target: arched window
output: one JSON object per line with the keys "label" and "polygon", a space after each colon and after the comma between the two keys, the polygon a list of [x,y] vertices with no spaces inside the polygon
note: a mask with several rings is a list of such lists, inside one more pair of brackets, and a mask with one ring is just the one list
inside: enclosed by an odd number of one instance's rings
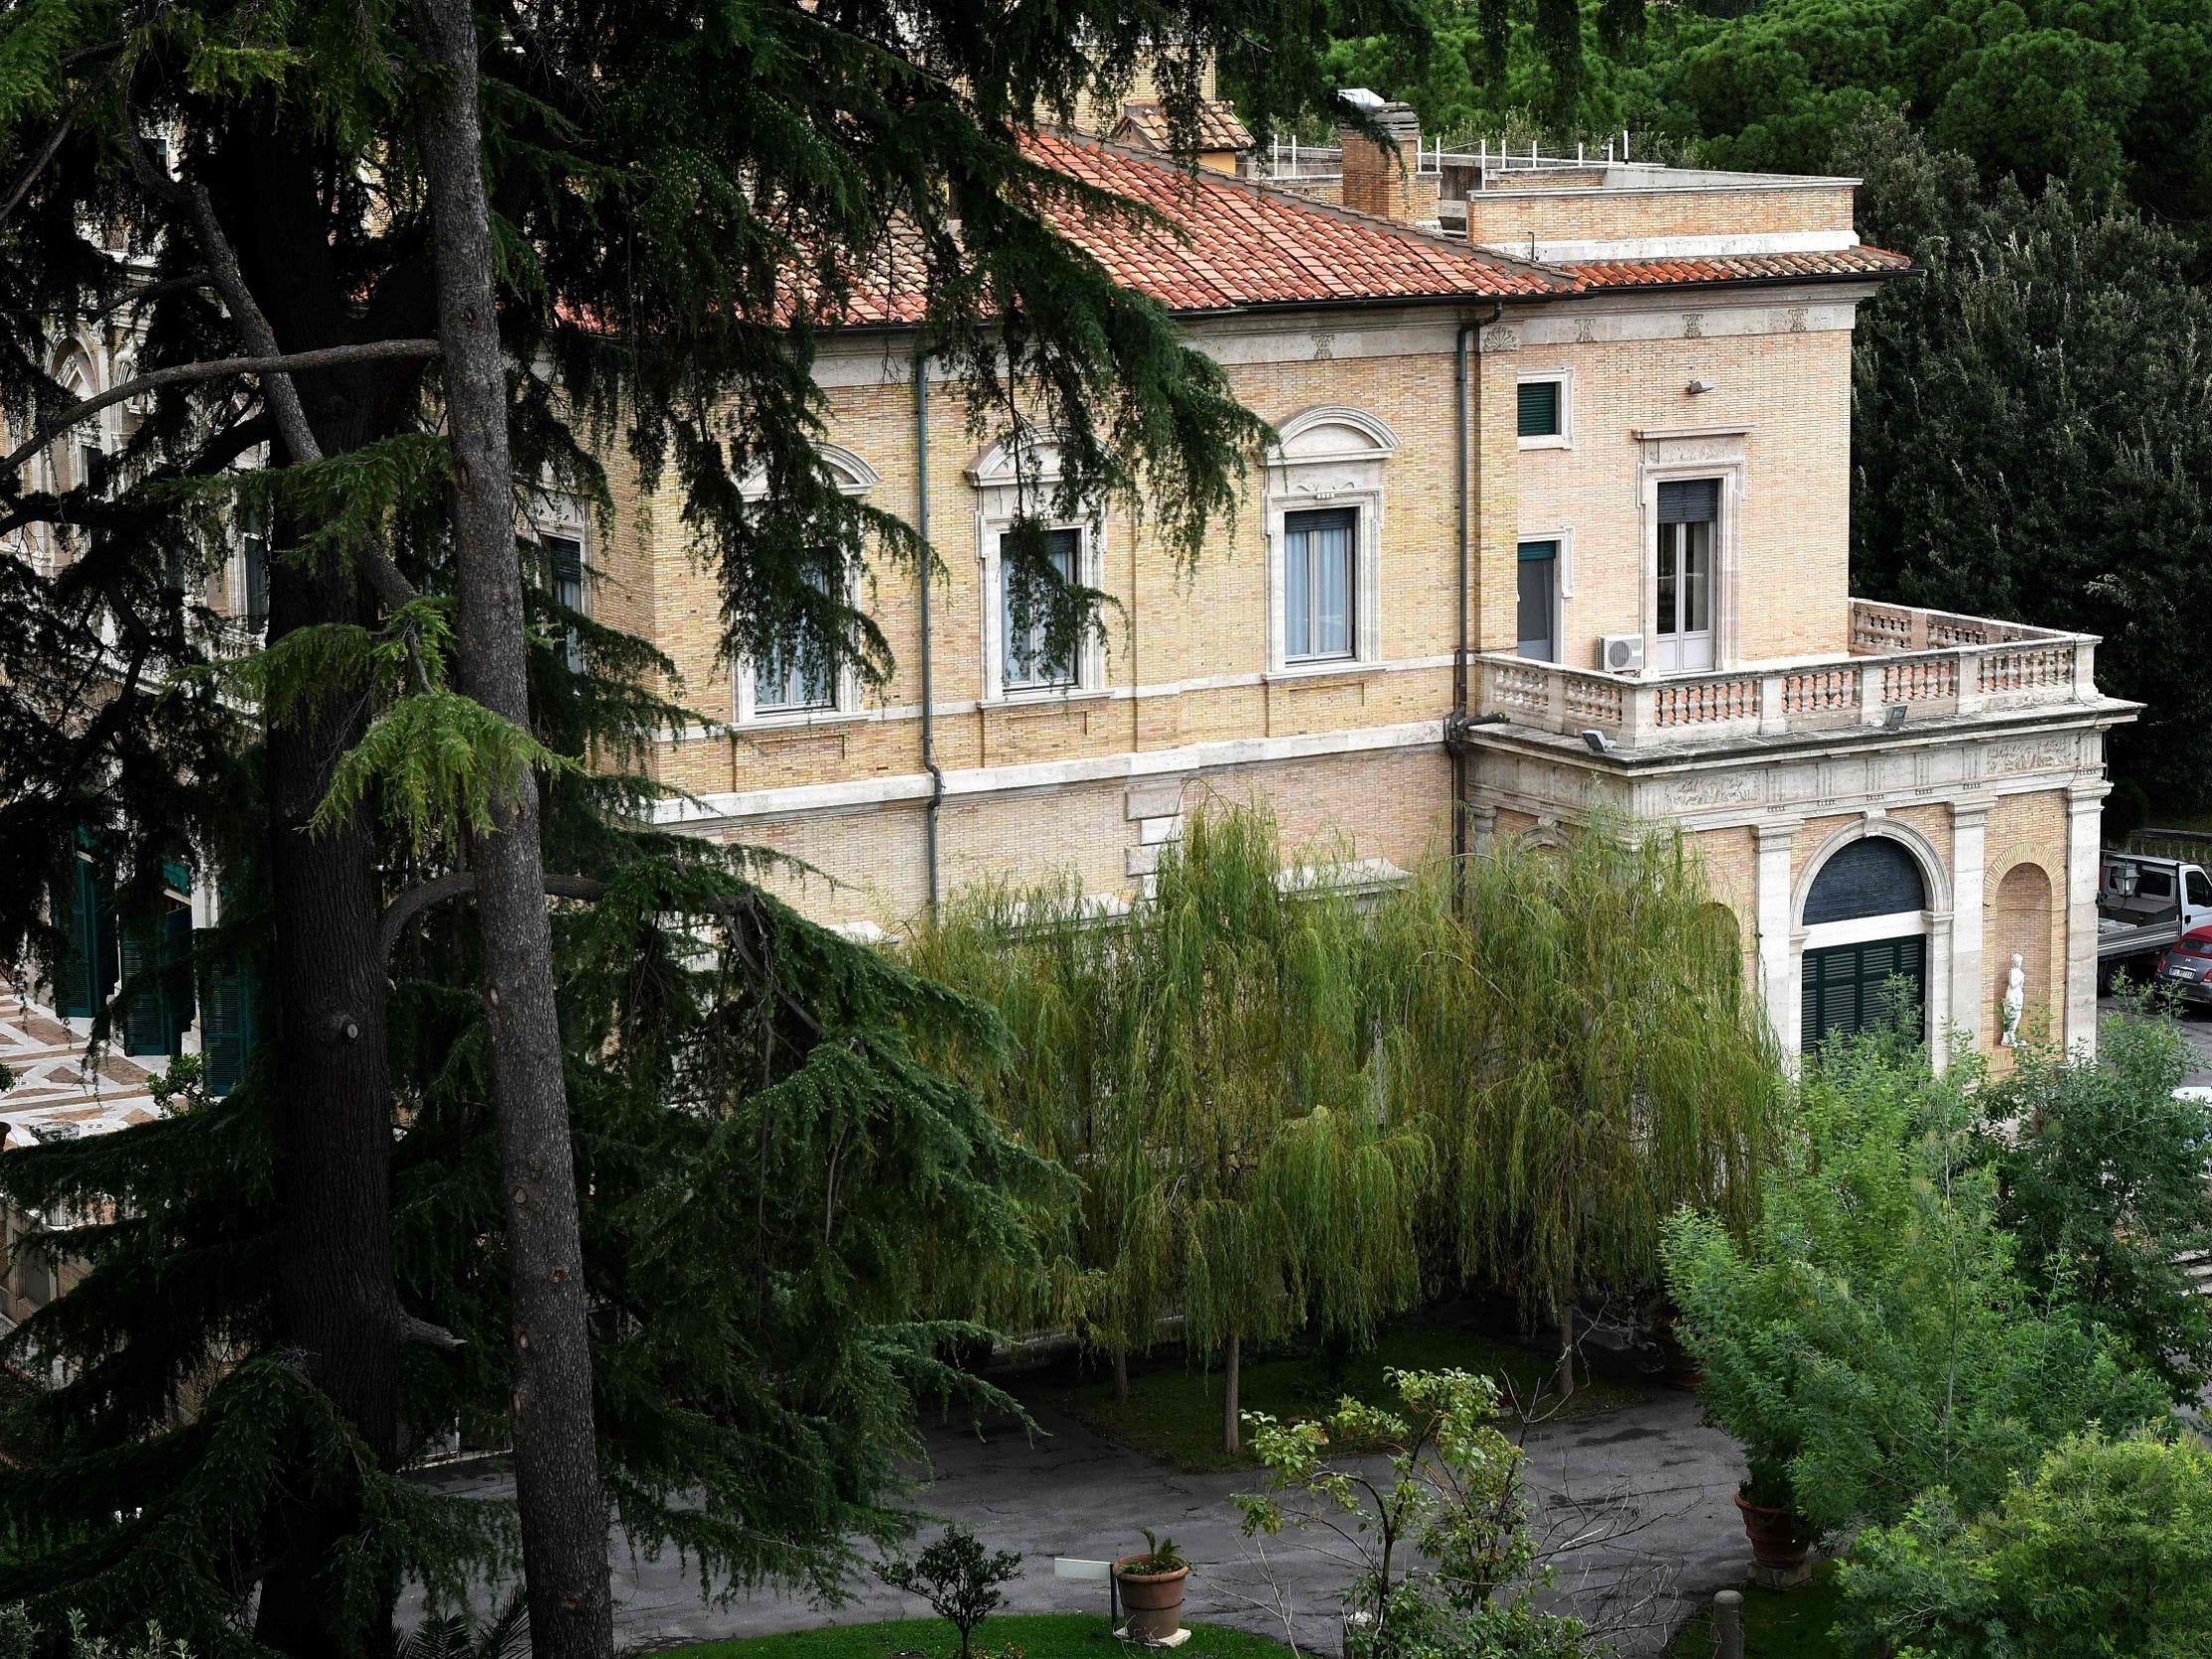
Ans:
{"label": "arched window", "polygon": [[1920,911],[1926,908],[1926,888],[1918,864],[1906,848],[1888,837],[1870,836],[1847,844],[1829,859],[1817,875],[1807,899],[1803,921],[1807,927],[1866,918]]}
{"label": "arched window", "polygon": [[1841,846],[1819,869],[1806,896],[1803,918],[1807,940],[1801,963],[1802,1012],[1801,1043],[1809,1051],[1830,1035],[1866,1030],[1885,1023],[1905,1009],[1924,1013],[1928,978],[1927,881],[1911,850],[1894,837],[1868,834]]}

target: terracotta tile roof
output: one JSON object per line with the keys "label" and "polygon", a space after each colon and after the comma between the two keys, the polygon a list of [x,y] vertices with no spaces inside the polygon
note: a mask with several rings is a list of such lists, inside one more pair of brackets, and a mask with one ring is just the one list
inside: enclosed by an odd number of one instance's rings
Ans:
{"label": "terracotta tile roof", "polygon": [[1206,311],[1252,306],[1366,300],[1531,297],[1570,290],[1571,284],[1520,261],[1221,175],[1193,171],[1135,151],[1059,134],[1040,134],[1024,141],[1032,159],[1074,178],[1151,208],[1175,229],[1134,230],[1121,219],[1097,219],[1075,210],[1058,217],[1057,228],[1092,255],[1119,282],[1178,311]]}
{"label": "terracotta tile roof", "polygon": [[[1247,150],[1253,147],[1253,137],[1228,101],[1204,101],[1200,105],[1196,148],[1201,151]],[[1122,117],[1115,134],[1118,141],[1168,153],[1173,149],[1168,111],[1164,104],[1135,102],[1122,105]]]}
{"label": "terracotta tile roof", "polygon": [[1578,288],[1585,290],[1666,287],[1715,282],[1779,281],[1899,275],[1911,268],[1908,258],[1867,245],[1839,251],[1565,263],[1554,268],[1572,277]]}
{"label": "terracotta tile roof", "polygon": [[[1539,300],[1599,291],[1721,283],[1812,281],[1896,275],[1911,268],[1906,258],[1867,246],[1827,252],[1538,264],[1243,180],[1093,138],[1046,131],[1023,138],[1029,158],[1056,172],[1153,210],[1165,223],[1159,228],[1132,227],[1124,218],[1068,207],[1049,214],[1057,229],[1100,263],[1116,282],[1184,314],[1257,307],[1434,300]],[[842,320],[857,325],[912,324],[924,319],[922,253],[911,234],[893,234],[854,284]]]}

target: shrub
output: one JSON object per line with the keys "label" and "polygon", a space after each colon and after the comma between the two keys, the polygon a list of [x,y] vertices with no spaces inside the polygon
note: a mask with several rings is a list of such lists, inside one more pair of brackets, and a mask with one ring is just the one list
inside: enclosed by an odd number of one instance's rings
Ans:
{"label": "shrub", "polygon": [[998,1587],[1018,1571],[1022,1556],[1011,1552],[987,1553],[976,1536],[956,1523],[912,1560],[900,1558],[879,1569],[885,1583],[925,1598],[939,1615],[955,1625],[960,1641],[960,1659],[971,1659],[972,1632],[1004,1601]]}
{"label": "shrub", "polygon": [[2131,1367],[2111,1341],[2057,1297],[2037,1297],[2013,1270],[2013,1240],[1998,1222],[1996,1184],[1975,1134],[1970,1065],[1934,1078],[1916,1046],[1891,1033],[1835,1047],[1810,1066],[1800,1091],[1800,1129],[1768,1183],[1758,1220],[1741,1243],[1708,1217],[1680,1214],[1668,1225],[1663,1253],[1684,1344],[1703,1365],[1705,1414],[1744,1441],[1751,1465],[1750,1501],[1787,1503],[1824,1532],[1901,1518],[1921,1492],[1943,1483],[1966,1515],[1988,1508],[2056,1442],[2096,1421],[2120,1431],[2167,1415],[2157,1380]]}
{"label": "shrub", "polygon": [[2190,1440],[2106,1439],[2092,1433],[2067,1439],[1988,1515],[1967,1523],[1948,1493],[1939,1489],[1914,1505],[1896,1526],[1867,1530],[1839,1570],[1845,1601],[1839,1633],[1847,1653],[1902,1659],[2072,1659],[2093,1654],[2117,1659],[2175,1659],[2212,1652],[2212,1453]]}
{"label": "shrub", "polygon": [[[1523,1453],[1491,1424],[1500,1396],[1491,1379],[1462,1371],[1411,1372],[1386,1371],[1402,1402],[1396,1411],[1345,1398],[1332,1413],[1287,1425],[1263,1414],[1247,1414],[1252,1447],[1267,1471],[1267,1493],[1237,1496],[1247,1535],[1320,1525],[1349,1546],[1358,1570],[1346,1592],[1348,1659],[1581,1659],[1603,1651],[1578,1620],[1539,1611],[1532,1601],[1548,1576],[1538,1565],[1521,1476]],[[1386,1449],[1390,1474],[1380,1479],[1359,1465],[1378,1446]],[[1335,1455],[1337,1448],[1358,1448],[1358,1461]]]}
{"label": "shrub", "polygon": [[2176,1402],[2192,1401],[2212,1376],[2212,1302],[2199,1295],[2175,1258],[2212,1247],[2212,1187],[2205,1176],[2212,1157],[2212,1104],[2174,1098],[2174,1089],[2190,1066],[2186,1044],[2172,1022],[2137,1009],[2103,1022],[2097,1059],[2084,1061],[2049,1049],[2025,1049],[2015,1074],[1987,1091],[1988,1140],[1999,1176],[1999,1216],[2018,1239],[2021,1273],[2039,1293],[2064,1296],[2125,1343],[2135,1363],[2162,1376]]}

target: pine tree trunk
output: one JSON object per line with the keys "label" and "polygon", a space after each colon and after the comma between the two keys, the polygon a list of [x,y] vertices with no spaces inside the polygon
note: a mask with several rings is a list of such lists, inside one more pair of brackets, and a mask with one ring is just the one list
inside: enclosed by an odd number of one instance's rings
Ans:
{"label": "pine tree trunk", "polygon": [[1240,1449],[1239,1400],[1240,1339],[1232,1334],[1228,1340],[1225,1351],[1223,1381],[1223,1448],[1225,1453],[1236,1454]]}
{"label": "pine tree trunk", "polygon": [[[359,732],[343,712],[295,730],[271,729],[266,760],[275,822],[268,856],[275,931],[274,987],[278,1019],[277,1181],[280,1211],[275,1310],[283,1341],[387,1470],[398,1461],[400,1311],[394,1286],[390,1216],[391,1087],[386,1046],[386,982],[377,942],[380,904],[372,835],[358,819],[335,833],[314,837],[307,828],[338,754]],[[355,1506],[311,1503],[302,1494],[286,1503],[273,1531],[284,1545],[262,1581],[255,1633],[260,1644],[304,1658],[342,1652],[388,1653],[391,1645],[390,1598],[382,1598],[371,1629],[341,1626],[328,1580],[331,1553],[361,1522]],[[294,620],[363,620],[365,609],[347,575],[298,579],[299,600],[287,603],[288,572],[278,578],[273,632]]]}
{"label": "pine tree trunk", "polygon": [[[553,986],[536,780],[516,778],[495,832],[479,840],[474,862],[510,1251],[514,1312],[512,1421],[519,1511],[533,1649],[537,1659],[605,1659],[612,1651],[606,1509],[596,1462],[591,1369],[575,1184]],[[457,613],[456,660],[460,689],[492,711],[526,727],[530,720],[525,622],[512,494],[506,373],[498,332],[488,207],[483,185],[476,30],[469,0],[418,0],[428,48],[444,79],[426,103],[420,142],[430,193],[446,404],[456,466]]]}
{"label": "pine tree trunk", "polygon": [[[401,1310],[395,1287],[390,1202],[392,1088],[386,1037],[388,981],[377,943],[382,900],[374,832],[361,817],[321,836],[307,829],[340,754],[360,736],[364,720],[354,709],[337,706],[266,732],[267,880],[273,918],[272,1002],[274,1177],[278,1211],[274,1301],[276,1336],[386,1470],[400,1461]],[[289,132],[264,128],[244,130],[209,167],[223,200],[236,205],[229,232],[286,344],[295,349],[338,343],[344,303],[320,311],[312,277],[322,256],[316,163]],[[366,1618],[336,1606],[331,1558],[363,1523],[356,1503],[314,1500],[293,1481],[269,1524],[277,1549],[260,1577],[254,1636],[263,1647],[307,1659],[342,1652],[390,1653],[396,1578],[383,1584]],[[279,563],[271,571],[270,639],[316,624],[375,625],[376,604],[351,572]],[[341,373],[309,385],[302,398],[325,454],[349,450],[377,434],[378,399]],[[272,465],[299,461],[280,446]]]}

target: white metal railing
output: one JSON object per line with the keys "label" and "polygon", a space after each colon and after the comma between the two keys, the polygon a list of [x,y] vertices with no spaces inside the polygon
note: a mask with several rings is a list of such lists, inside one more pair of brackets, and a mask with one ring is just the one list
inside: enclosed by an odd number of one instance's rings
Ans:
{"label": "white metal railing", "polygon": [[1480,660],[1482,712],[1503,715],[1512,723],[1569,735],[1595,729],[1625,748],[1874,726],[1896,721],[2093,701],[2095,638],[1987,619],[1853,599],[1850,614],[1851,655],[1820,661],[1644,679],[1485,654]]}

